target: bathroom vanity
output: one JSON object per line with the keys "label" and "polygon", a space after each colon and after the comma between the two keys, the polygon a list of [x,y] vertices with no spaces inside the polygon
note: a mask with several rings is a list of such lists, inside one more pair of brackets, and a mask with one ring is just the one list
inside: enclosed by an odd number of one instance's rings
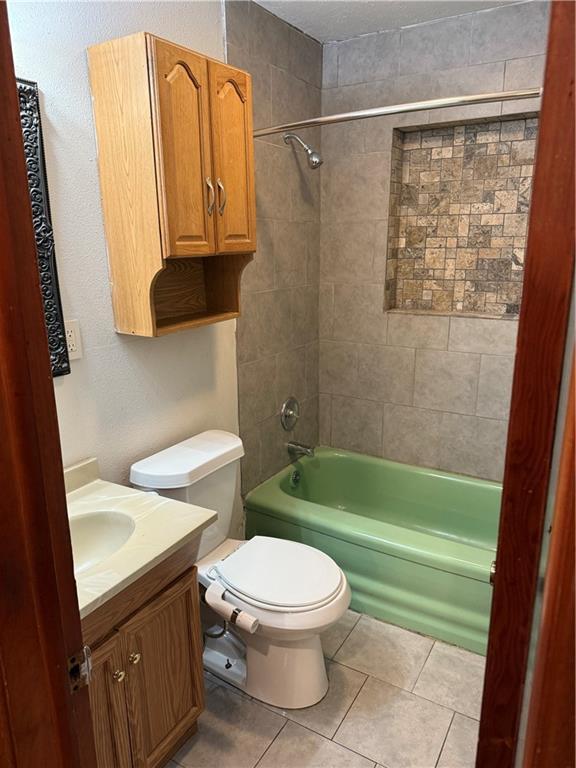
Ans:
{"label": "bathroom vanity", "polygon": [[78,595],[84,642],[91,650],[92,670],[89,688],[97,756],[99,768],[153,768],[164,764],[170,756],[194,731],[203,706],[202,648],[196,568],[190,565],[196,561],[200,533],[217,519],[216,512],[97,479],[97,463],[92,460],[66,471],[69,514]]}

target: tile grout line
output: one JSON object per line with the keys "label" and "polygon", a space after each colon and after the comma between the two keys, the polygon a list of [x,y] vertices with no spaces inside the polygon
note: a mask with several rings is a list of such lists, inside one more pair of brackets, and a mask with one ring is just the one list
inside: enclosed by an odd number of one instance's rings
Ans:
{"label": "tile grout line", "polygon": [[359,614],[358,617],[351,628],[334,653],[330,658],[330,661],[336,661],[335,659],[336,655],[341,649],[344,644],[348,639],[358,624],[363,614]]}
{"label": "tile grout line", "polygon": [[[294,724],[310,732],[315,735],[319,736],[329,742],[339,747],[366,760],[373,761],[373,757],[369,757],[345,745],[335,741],[333,738],[329,738],[315,731],[310,727],[294,721],[289,721],[294,723]],[[258,768],[255,765],[254,768]],[[377,763],[375,761],[375,766]]]}
{"label": "tile grout line", "polygon": [[285,722],[282,725],[278,732],[266,748],[262,754],[254,764],[253,768],[257,768],[257,767],[261,762],[267,753],[283,731],[288,723],[290,721],[286,718],[284,718]]}
{"label": "tile grout line", "polygon": [[437,642],[438,641],[434,640],[425,660],[411,689],[410,690],[411,693],[414,693],[414,690],[431,655],[434,648]]}
{"label": "tile grout line", "polygon": [[440,759],[449,734],[451,728],[454,721],[455,716],[456,712],[453,712],[451,720],[448,727],[443,741],[439,751],[438,756],[434,764],[435,768],[437,768]]}
{"label": "tile grout line", "polygon": [[340,720],[334,731],[334,732],[330,738],[330,742],[339,743],[334,740],[337,733],[357,699],[367,682],[370,676],[366,675],[364,680],[358,691],[344,714]]}

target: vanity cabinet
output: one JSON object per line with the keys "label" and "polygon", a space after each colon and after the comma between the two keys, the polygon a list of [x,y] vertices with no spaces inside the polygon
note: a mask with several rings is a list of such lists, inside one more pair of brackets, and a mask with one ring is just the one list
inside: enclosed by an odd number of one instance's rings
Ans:
{"label": "vanity cabinet", "polygon": [[256,250],[256,238],[251,75],[145,32],[92,46],[88,51],[101,188],[116,331],[151,337],[239,316],[239,283],[242,271]]}
{"label": "vanity cabinet", "polygon": [[194,568],[152,599],[112,630],[107,639],[92,650],[93,670],[89,688],[98,764],[99,768],[153,768],[164,764],[180,743],[192,733],[203,706],[202,649],[196,575]]}

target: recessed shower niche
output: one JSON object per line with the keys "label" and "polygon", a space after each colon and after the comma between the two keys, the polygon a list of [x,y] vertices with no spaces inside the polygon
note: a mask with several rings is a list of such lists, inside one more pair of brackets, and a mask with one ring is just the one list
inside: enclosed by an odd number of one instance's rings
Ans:
{"label": "recessed shower niche", "polygon": [[385,309],[434,311],[444,313],[469,313],[493,316],[514,316],[518,314],[521,299],[529,205],[538,119],[528,118],[432,128],[420,131],[394,131],[392,152],[390,210],[385,300]]}

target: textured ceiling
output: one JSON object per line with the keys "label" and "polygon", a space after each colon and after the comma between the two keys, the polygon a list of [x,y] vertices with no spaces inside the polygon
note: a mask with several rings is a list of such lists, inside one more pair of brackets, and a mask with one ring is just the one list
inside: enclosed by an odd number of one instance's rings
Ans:
{"label": "textured ceiling", "polygon": [[255,0],[262,6],[307,34],[322,42],[346,39],[360,35],[387,29],[391,29],[508,4],[515,0]]}

